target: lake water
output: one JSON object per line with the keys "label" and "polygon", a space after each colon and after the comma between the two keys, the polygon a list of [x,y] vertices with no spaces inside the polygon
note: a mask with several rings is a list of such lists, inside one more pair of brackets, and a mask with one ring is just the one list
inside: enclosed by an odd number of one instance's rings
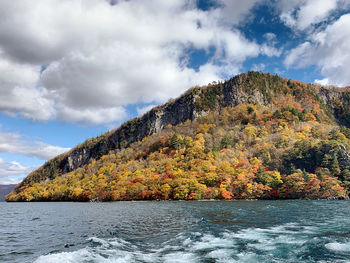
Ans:
{"label": "lake water", "polygon": [[205,201],[173,202],[163,201],[161,202],[124,202],[102,203],[0,203],[0,262],[33,262],[37,263],[94,262],[187,262],[350,262],[350,201],[221,201],[215,202]]}

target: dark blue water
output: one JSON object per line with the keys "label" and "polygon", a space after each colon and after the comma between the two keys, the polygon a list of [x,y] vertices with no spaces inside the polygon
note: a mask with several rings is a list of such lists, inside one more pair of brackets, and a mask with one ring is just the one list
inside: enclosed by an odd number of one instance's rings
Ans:
{"label": "dark blue water", "polygon": [[38,263],[97,262],[208,262],[350,262],[350,201],[268,201],[194,202],[126,202],[104,203],[0,203],[0,262],[34,262]]}

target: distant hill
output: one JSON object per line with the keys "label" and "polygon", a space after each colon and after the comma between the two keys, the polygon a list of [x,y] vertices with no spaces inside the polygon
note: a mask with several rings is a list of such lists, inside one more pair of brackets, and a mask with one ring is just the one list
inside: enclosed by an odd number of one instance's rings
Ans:
{"label": "distant hill", "polygon": [[202,87],[194,87],[178,98],[160,106],[154,108],[141,117],[130,120],[117,129],[88,140],[69,151],[52,159],[26,177],[8,197],[8,201],[75,200],[81,201],[96,200],[199,199],[270,199],[274,198],[347,199],[350,191],[350,88],[326,87],[283,78],[273,74],[250,71],[236,76],[222,83],[212,83]]}
{"label": "distant hill", "polygon": [[12,184],[8,185],[0,185],[0,202],[5,201],[5,196],[11,192],[16,186],[16,184]]}

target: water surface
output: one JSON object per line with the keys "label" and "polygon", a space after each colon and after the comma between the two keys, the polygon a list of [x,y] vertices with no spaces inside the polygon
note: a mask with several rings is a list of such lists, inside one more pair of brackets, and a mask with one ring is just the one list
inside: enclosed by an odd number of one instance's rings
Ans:
{"label": "water surface", "polygon": [[0,203],[0,262],[18,262],[53,263],[78,262],[90,263],[97,262],[207,262],[350,262],[350,201],[268,201],[172,202],[124,202],[102,203]]}

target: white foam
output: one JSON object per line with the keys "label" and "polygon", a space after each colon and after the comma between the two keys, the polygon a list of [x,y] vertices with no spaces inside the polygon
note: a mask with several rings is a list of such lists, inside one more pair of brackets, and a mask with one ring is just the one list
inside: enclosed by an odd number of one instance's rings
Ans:
{"label": "white foam", "polygon": [[[238,255],[237,253],[238,260],[235,262],[243,262],[250,263],[261,262],[262,258],[262,257],[254,253],[239,253]],[[268,263],[274,262],[270,257],[269,260],[264,262],[270,262]]]}
{"label": "white foam", "polygon": [[330,250],[337,251],[339,251],[350,252],[350,242],[346,243],[331,242],[333,243],[329,243],[325,244],[325,247]]}
{"label": "white foam", "polygon": [[201,239],[200,241],[196,242],[192,245],[192,250],[203,250],[207,249],[224,248],[228,248],[233,247],[234,243],[235,242],[231,239],[224,238],[220,237],[215,237],[211,235],[204,235]]}
{"label": "white foam", "polygon": [[81,263],[85,262],[108,263],[118,263],[143,262],[155,262],[154,255],[150,255],[144,254],[136,250],[132,252],[125,250],[126,245],[130,248],[137,248],[137,247],[121,239],[116,238],[108,240],[103,239],[95,237],[92,237],[87,240],[99,244],[95,247],[87,247],[76,251],[70,252],[63,252],[40,256],[34,263]]}
{"label": "white foam", "polygon": [[198,262],[198,259],[193,253],[177,252],[178,253],[174,253],[168,254],[163,257],[161,262],[168,263],[174,263],[193,262]]}
{"label": "white foam", "polygon": [[108,247],[109,245],[110,244],[106,241],[100,238],[94,237],[92,237],[88,239],[88,241],[93,242],[99,244],[103,247]]}
{"label": "white foam", "polygon": [[[106,263],[126,263],[135,262],[133,255],[125,253],[126,254],[120,253],[115,253],[104,254],[107,258],[102,256],[98,253],[93,252],[86,249],[82,249],[72,252],[64,252],[58,253],[41,256],[33,263],[83,263],[87,262]],[[149,262],[154,262],[153,260]]]}
{"label": "white foam", "polygon": [[207,254],[207,257],[216,259],[221,261],[226,260],[232,260],[232,253],[235,252],[231,249],[216,249],[218,250],[211,251],[211,252]]}
{"label": "white foam", "polygon": [[[309,232],[313,230],[306,227],[302,227],[296,224],[287,224],[268,228],[249,228],[237,232],[227,231],[216,236],[210,234],[196,233],[182,233],[171,239],[150,250],[145,251],[136,244],[132,244],[120,238],[115,238],[105,239],[94,237],[88,239],[91,243],[85,248],[71,252],[64,252],[40,256],[34,263],[83,263],[87,262],[100,263],[124,263],[141,262],[158,263],[162,262],[171,263],[178,263],[182,262],[191,263],[199,262],[204,259],[221,263],[244,262],[277,262],[281,255],[275,251],[285,251],[292,260],[297,259],[298,253],[302,253],[305,248],[305,244],[310,238]],[[328,249],[336,251],[350,251],[350,243],[341,243],[333,242],[325,245]],[[275,261],[270,259],[276,257]]]}
{"label": "white foam", "polygon": [[266,238],[266,234],[263,229],[257,228],[249,228],[245,230],[243,230],[237,233],[231,232],[226,232],[224,235],[224,237],[233,239],[232,238],[236,239],[236,238],[240,239],[251,240],[261,240]]}
{"label": "white foam", "polygon": [[100,262],[102,263],[103,258],[97,254],[92,253],[86,249],[82,249],[72,252],[64,252],[46,255],[41,256],[33,263],[68,263],[87,262],[91,261],[94,262]]}
{"label": "white foam", "polygon": [[189,238],[188,238],[184,240],[183,243],[184,246],[187,246],[192,243],[192,240]]}

